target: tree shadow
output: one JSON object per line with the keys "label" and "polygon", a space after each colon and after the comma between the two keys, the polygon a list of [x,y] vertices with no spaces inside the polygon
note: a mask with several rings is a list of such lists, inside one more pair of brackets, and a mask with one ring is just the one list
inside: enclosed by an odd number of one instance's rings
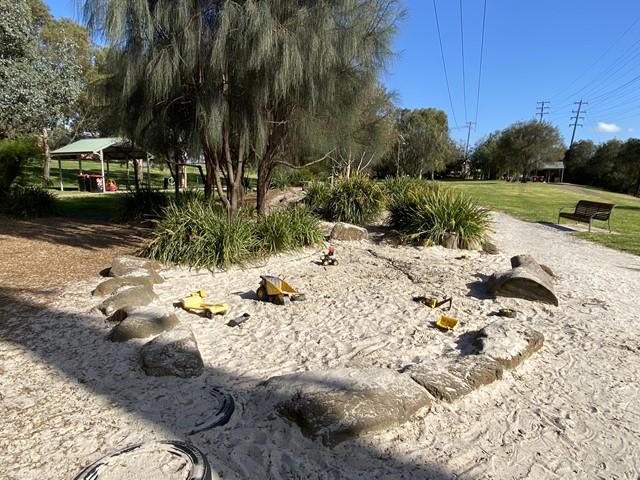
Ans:
{"label": "tree shadow", "polygon": [[[0,291],[0,341],[18,347],[39,361],[47,365],[51,371],[70,379],[78,392],[88,392],[90,397],[83,400],[98,399],[142,420],[145,425],[152,424],[160,440],[182,440],[197,447],[206,455],[214,470],[224,474],[224,478],[250,478],[252,472],[259,471],[260,478],[395,478],[445,480],[456,476],[437,464],[417,464],[385,454],[368,445],[365,437],[351,439],[331,449],[303,436],[298,427],[275,413],[273,406],[286,398],[268,397],[259,384],[266,379],[249,379],[235,373],[233,368],[208,366],[200,376],[192,378],[147,377],[138,362],[140,344],[135,342],[113,343],[106,338],[109,328],[105,317],[91,313],[72,313],[50,306],[29,302],[22,291],[2,287]],[[193,435],[188,434],[198,421],[210,415],[212,410],[210,391],[213,386],[233,394],[237,407],[228,424]],[[77,448],[65,453],[68,467],[65,478],[71,478],[97,459],[131,445],[112,445],[104,441],[92,455],[80,455]],[[299,461],[289,462],[296,453],[280,451],[277,442],[287,435],[294,444],[303,445],[309,464]],[[4,441],[11,442],[23,437],[25,432],[18,432],[5,422]],[[240,445],[234,443],[231,434],[234,429],[241,429],[246,442]],[[91,441],[90,429],[86,429],[70,443]],[[30,393],[30,401],[36,403],[50,392],[35,390]],[[55,438],[56,423],[41,426],[53,432],[52,443],[61,442],[62,437]],[[45,470],[52,458],[43,458],[38,467]],[[304,471],[295,471],[293,466],[306,465]],[[35,452],[24,450],[23,454],[33,458]],[[15,403],[4,408],[20,408]],[[31,372],[26,371],[22,374],[28,378]],[[25,467],[16,466],[24,474]]]}
{"label": "tree shadow", "polygon": [[466,285],[469,290],[467,296],[482,300],[486,300],[494,298],[487,290],[487,283],[489,276],[484,274],[476,273],[474,276],[479,279],[477,281],[468,283]]}

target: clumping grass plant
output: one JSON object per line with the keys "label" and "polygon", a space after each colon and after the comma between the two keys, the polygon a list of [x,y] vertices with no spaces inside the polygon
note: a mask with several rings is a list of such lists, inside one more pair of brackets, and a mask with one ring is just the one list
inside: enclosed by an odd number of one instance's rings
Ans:
{"label": "clumping grass plant", "polygon": [[160,217],[164,208],[166,208],[169,202],[169,197],[165,192],[157,189],[145,188],[132,191],[123,195],[123,207],[121,211],[117,216],[116,220],[122,222],[142,221]]}
{"label": "clumping grass plant", "polygon": [[408,193],[411,190],[426,188],[435,183],[432,181],[405,176],[401,176],[399,177],[388,177],[382,181],[382,188],[385,194],[387,205],[393,204],[396,200],[404,198]]}
{"label": "clumping grass plant", "polygon": [[13,217],[26,219],[29,218],[36,218],[59,215],[60,211],[56,195],[38,186],[23,186],[15,184],[10,187],[8,192],[2,200],[1,212]]}
{"label": "clumping grass plant", "polygon": [[187,202],[171,201],[161,217],[154,221],[155,225],[151,238],[141,251],[142,255],[166,263],[214,270],[218,268],[227,268],[231,265],[245,265],[267,254],[296,249],[321,243],[323,236],[318,221],[304,206],[291,206],[284,210],[278,210],[265,217],[255,218],[250,210],[242,210],[233,216],[220,206],[213,206],[204,202],[194,201]]}
{"label": "clumping grass plant", "polygon": [[331,192],[331,187],[328,183],[317,181],[315,181],[310,183],[306,190],[305,202],[312,212],[323,215]]}
{"label": "clumping grass plant", "polygon": [[489,210],[481,206],[462,192],[450,189],[437,184],[412,187],[403,195],[398,197],[390,206],[390,213],[389,222],[391,227],[399,231],[407,241],[422,243],[426,245],[434,244],[438,245],[443,243],[445,236],[452,234],[457,235],[457,246],[461,248],[477,248],[488,241],[487,233],[491,227],[491,219]]}
{"label": "clumping grass plant", "polygon": [[359,225],[375,220],[380,216],[384,206],[384,193],[374,180],[361,176],[355,176],[340,180],[330,191],[325,210],[325,215],[331,220],[351,223]]}

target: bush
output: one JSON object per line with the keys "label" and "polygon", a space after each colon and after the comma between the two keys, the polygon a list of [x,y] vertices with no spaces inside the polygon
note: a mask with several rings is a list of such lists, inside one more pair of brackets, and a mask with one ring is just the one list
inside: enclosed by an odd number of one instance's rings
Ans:
{"label": "bush", "polygon": [[314,180],[314,173],[307,169],[296,169],[285,167],[287,168],[280,168],[275,171],[272,177],[271,183],[274,188],[282,189],[293,186],[297,186],[306,181],[310,181]]}
{"label": "bush", "polygon": [[59,214],[59,208],[57,199],[55,195],[37,186],[24,187],[19,185],[13,185],[9,190],[2,202],[2,213],[15,217],[22,218],[35,218],[51,216],[55,216]]}
{"label": "bush", "polygon": [[256,231],[263,250],[267,253],[272,253],[280,251],[293,250],[308,246],[320,244],[323,239],[324,235],[319,225],[318,219],[304,205],[290,205],[287,209],[277,210],[264,217],[259,218],[256,224]]}
{"label": "bush", "polygon": [[169,198],[166,193],[160,190],[147,188],[129,192],[123,195],[123,207],[121,213],[117,216],[116,220],[120,222],[141,221],[159,217],[164,208],[166,208],[169,202]]}
{"label": "bush", "polygon": [[350,178],[340,180],[331,190],[327,202],[325,214],[328,218],[334,221],[342,221],[360,225],[373,220],[379,217],[382,211],[384,204],[384,197],[382,191],[373,180],[360,176],[355,176]]}
{"label": "bush", "polygon": [[250,215],[249,210],[242,210],[235,216],[230,216],[226,210],[219,206],[212,206],[203,202],[195,201],[188,202],[171,201],[160,218],[154,221],[155,225],[151,238],[141,251],[142,255],[166,263],[213,270],[218,267],[225,268],[233,264],[244,265],[268,253],[290,250],[320,243],[324,237],[317,220],[304,206],[292,206],[285,210],[274,212],[267,217],[256,219]]}
{"label": "bush", "polygon": [[391,205],[397,200],[405,197],[410,190],[428,188],[434,183],[428,180],[418,179],[407,176],[402,176],[400,177],[387,177],[382,183],[382,188],[385,194],[387,205]]}
{"label": "bush", "polygon": [[29,163],[33,162],[43,154],[33,139],[21,138],[18,139],[6,139],[0,140],[0,199],[9,193],[9,189],[16,179],[18,179],[25,168]]}
{"label": "bush", "polygon": [[490,228],[491,220],[489,210],[482,207],[461,192],[448,189],[434,184],[429,186],[420,186],[409,189],[405,195],[396,199],[390,207],[390,225],[404,235],[406,240],[420,242],[424,244],[441,244],[446,234],[453,233],[458,235],[458,247],[465,248],[474,248],[484,243],[488,240],[487,232]]}
{"label": "bush", "polygon": [[330,185],[324,182],[315,181],[310,183],[306,190],[305,202],[311,211],[318,214],[323,215],[327,204],[331,189]]}
{"label": "bush", "polygon": [[200,202],[193,202],[182,205],[175,201],[171,201],[159,219],[155,220],[155,227],[151,238],[141,251],[142,255],[169,264],[189,266],[196,268],[207,268],[212,270],[218,267],[225,268],[233,264],[243,264],[253,257],[257,249],[257,241],[252,224],[242,212],[234,217],[230,216],[225,209]]}

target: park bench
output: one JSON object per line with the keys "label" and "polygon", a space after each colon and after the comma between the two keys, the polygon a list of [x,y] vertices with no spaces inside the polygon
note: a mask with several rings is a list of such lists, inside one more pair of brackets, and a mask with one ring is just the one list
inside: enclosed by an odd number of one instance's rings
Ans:
{"label": "park bench", "polygon": [[[575,207],[564,207],[560,209],[557,223],[560,224],[560,218],[564,218],[589,224],[589,233],[591,230],[592,220],[607,221],[608,223],[609,232],[611,232],[610,221],[610,216],[615,204],[604,203],[585,200],[580,200]],[[574,208],[574,212],[562,212],[566,208]]]}

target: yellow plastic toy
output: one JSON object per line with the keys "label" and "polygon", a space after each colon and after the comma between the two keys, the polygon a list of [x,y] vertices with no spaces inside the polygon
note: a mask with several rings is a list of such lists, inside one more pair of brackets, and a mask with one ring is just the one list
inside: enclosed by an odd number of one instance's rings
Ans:
{"label": "yellow plastic toy", "polygon": [[284,305],[288,304],[292,301],[301,301],[306,299],[305,295],[299,292],[288,283],[286,281],[274,276],[261,275],[261,280],[260,285],[256,292],[258,299],[262,301],[268,301],[277,304]]}
{"label": "yellow plastic toy", "polygon": [[227,313],[228,309],[228,304],[207,303],[203,301],[206,296],[206,292],[201,289],[194,292],[191,292],[187,297],[180,299],[181,306],[183,309],[189,312],[196,310],[204,311],[207,317],[211,318],[215,315],[223,315]]}
{"label": "yellow plastic toy", "polygon": [[437,326],[445,330],[453,330],[458,324],[459,323],[457,319],[443,315],[437,320],[436,324]]}

